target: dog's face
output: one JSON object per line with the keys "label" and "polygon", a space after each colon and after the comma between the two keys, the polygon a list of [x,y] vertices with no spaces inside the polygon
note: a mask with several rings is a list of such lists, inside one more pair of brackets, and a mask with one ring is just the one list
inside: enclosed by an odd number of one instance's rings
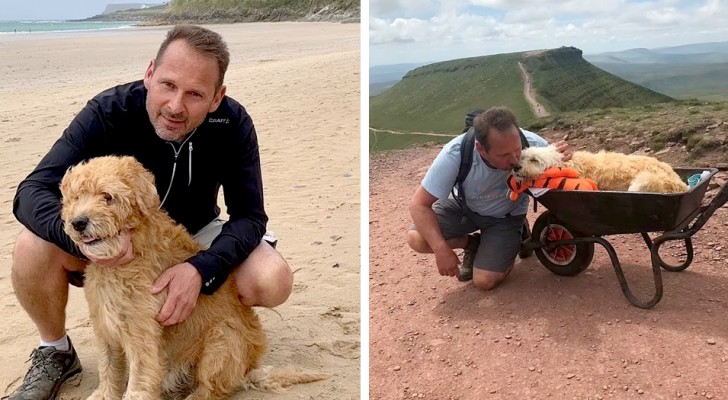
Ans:
{"label": "dog's face", "polygon": [[535,179],[544,173],[545,170],[552,167],[558,167],[563,166],[562,155],[551,145],[546,147],[530,147],[522,150],[519,164],[513,168],[513,173],[519,180],[530,179]]}
{"label": "dog's face", "polygon": [[68,170],[61,182],[62,206],[61,216],[64,222],[64,230],[87,256],[100,259],[111,259],[120,256],[125,249],[133,230],[145,217],[150,211],[159,207],[159,200],[151,173],[132,157],[120,157],[107,156],[92,159],[85,163],[75,166]]}

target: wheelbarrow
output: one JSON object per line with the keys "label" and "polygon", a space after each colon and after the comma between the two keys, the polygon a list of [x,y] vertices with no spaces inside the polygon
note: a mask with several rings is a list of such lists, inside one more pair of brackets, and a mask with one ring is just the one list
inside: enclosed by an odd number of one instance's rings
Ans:
{"label": "wheelbarrow", "polygon": [[[702,204],[709,182],[718,170],[714,168],[675,168],[676,172],[687,182],[688,177],[708,170],[709,174],[687,192],[674,194],[647,193],[620,191],[569,191],[549,190],[534,199],[548,210],[538,217],[533,226],[531,235],[523,243],[522,249],[526,252],[533,250],[542,264],[550,271],[561,276],[573,276],[585,271],[593,259],[595,243],[601,245],[607,251],[623,293],[631,304],[640,308],[651,308],[661,300],[663,292],[661,269],[674,272],[682,271],[689,267],[693,259],[692,236],[700,230],[715,211],[728,201],[728,184],[724,186],[712,201],[706,205]],[[653,298],[643,301],[634,296],[629,287],[614,247],[602,236],[640,233],[650,253],[655,290]],[[675,265],[665,262],[659,253],[661,246],[670,241],[684,241],[686,252],[685,260]],[[648,233],[662,232],[653,240]]]}

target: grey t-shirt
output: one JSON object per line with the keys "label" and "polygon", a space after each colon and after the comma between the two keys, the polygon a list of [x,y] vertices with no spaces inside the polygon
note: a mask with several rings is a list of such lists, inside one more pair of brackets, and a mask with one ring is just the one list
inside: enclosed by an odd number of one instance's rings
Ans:
{"label": "grey t-shirt", "polygon": [[[481,215],[502,218],[508,214],[515,215],[526,214],[529,202],[528,196],[520,196],[516,202],[510,201],[509,192],[506,181],[511,172],[489,168],[478,154],[474,149],[473,160],[469,173],[463,183],[463,187],[468,208]],[[445,145],[432,164],[421,183],[425,190],[439,199],[449,197],[457,176],[460,164],[461,145],[465,134],[461,134]],[[534,133],[526,130],[522,130],[530,145],[536,147],[544,147],[548,145],[547,141]]]}

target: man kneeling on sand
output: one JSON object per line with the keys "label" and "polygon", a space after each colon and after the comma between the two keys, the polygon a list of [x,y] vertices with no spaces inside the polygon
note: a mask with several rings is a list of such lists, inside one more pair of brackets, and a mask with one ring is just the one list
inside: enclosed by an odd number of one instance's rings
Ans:
{"label": "man kneeling on sand", "polygon": [[[19,388],[9,396],[10,400],[55,399],[63,381],[81,372],[81,364],[65,330],[65,309],[68,298],[68,285],[83,286],[83,270],[88,262],[113,267],[128,263],[133,253],[130,247],[125,254],[114,260],[98,260],[85,256],[63,231],[59,183],[68,168],[86,159],[104,155],[131,155],[154,174],[163,209],[176,221],[184,226],[206,250],[167,270],[156,280],[151,292],[167,291],[167,298],[157,317],[160,324],[167,326],[179,323],[190,315],[200,294],[208,295],[217,290],[230,275],[236,281],[240,300],[244,305],[273,307],[285,302],[293,289],[291,268],[275,249],[275,239],[266,233],[267,216],[264,207],[258,143],[253,122],[243,106],[225,95],[224,77],[229,61],[228,47],[218,34],[202,27],[185,25],[171,28],[141,80],[110,88],[89,101],[30,175],[19,184],[13,206],[14,215],[25,227],[17,238],[13,255],[12,282],[18,300],[35,324],[40,334],[40,346],[31,352],[31,366]],[[217,193],[223,186],[229,221],[220,220]]]}

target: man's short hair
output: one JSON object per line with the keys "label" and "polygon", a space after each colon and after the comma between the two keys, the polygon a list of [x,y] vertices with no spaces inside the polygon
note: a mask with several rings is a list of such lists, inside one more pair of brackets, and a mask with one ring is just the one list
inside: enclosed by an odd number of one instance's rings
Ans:
{"label": "man's short hair", "polygon": [[222,86],[225,74],[229,64],[230,58],[229,52],[226,44],[222,38],[218,33],[202,27],[194,25],[176,25],[168,32],[157,53],[155,63],[157,65],[161,64],[163,56],[169,44],[176,40],[183,40],[194,49],[199,52],[216,60],[218,66],[219,76],[217,84],[218,89]]}
{"label": "man's short hair", "polygon": [[494,128],[500,131],[505,131],[513,127],[518,127],[516,118],[512,111],[506,107],[494,107],[483,113],[477,115],[474,120],[474,124],[475,138],[482,146],[487,153],[490,149],[490,146],[488,138],[490,129]]}

